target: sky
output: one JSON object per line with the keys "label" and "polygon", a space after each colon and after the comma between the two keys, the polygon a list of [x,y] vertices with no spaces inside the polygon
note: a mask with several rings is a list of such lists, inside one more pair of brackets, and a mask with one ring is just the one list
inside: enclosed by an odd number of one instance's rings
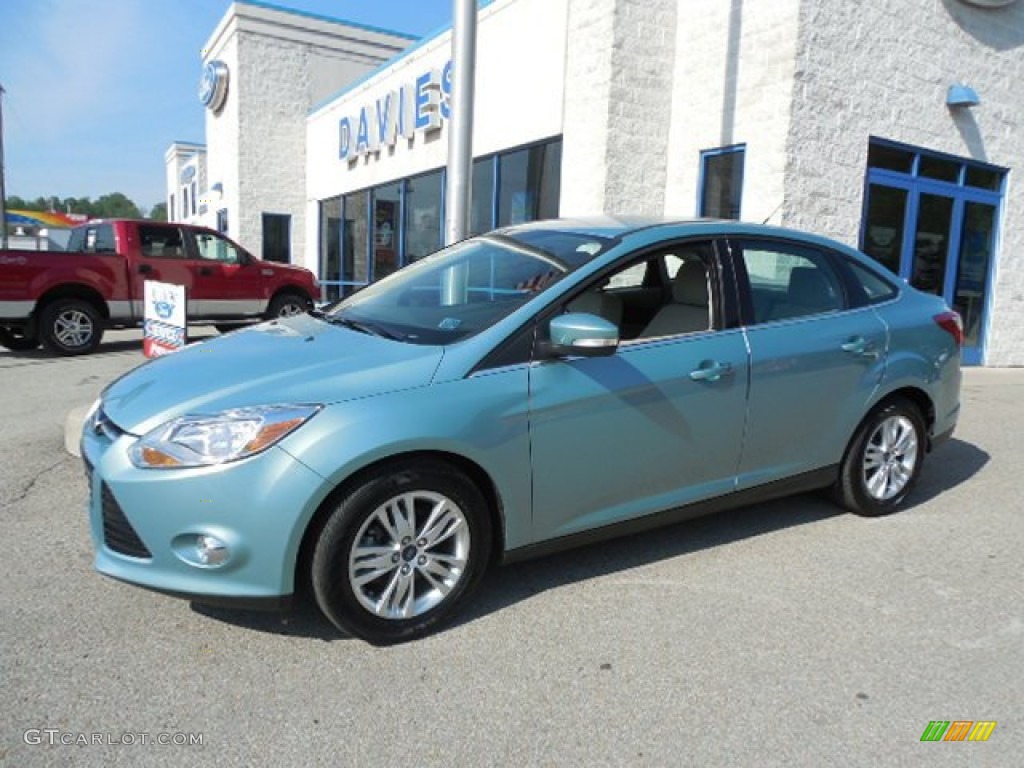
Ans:
{"label": "sky", "polygon": [[[122,192],[146,210],[165,198],[164,153],[174,140],[204,142],[204,115],[197,96],[201,67],[200,51],[227,10],[230,0],[0,0],[0,84],[6,92],[3,98],[3,136],[6,194],[32,200],[42,196],[98,198],[107,193]],[[271,4],[419,36],[429,35],[452,21],[452,0],[276,0]]]}

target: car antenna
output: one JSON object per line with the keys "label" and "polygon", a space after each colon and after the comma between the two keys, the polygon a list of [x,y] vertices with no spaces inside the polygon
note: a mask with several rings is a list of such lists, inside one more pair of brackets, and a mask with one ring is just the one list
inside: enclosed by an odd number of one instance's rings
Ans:
{"label": "car antenna", "polygon": [[762,225],[766,225],[782,207],[784,199],[767,217],[763,220]]}

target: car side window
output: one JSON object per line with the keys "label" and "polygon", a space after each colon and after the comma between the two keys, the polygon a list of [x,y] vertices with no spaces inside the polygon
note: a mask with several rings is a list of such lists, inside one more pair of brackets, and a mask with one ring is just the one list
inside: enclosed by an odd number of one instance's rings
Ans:
{"label": "car side window", "polygon": [[212,233],[196,232],[194,238],[198,254],[200,259],[228,264],[238,264],[243,261],[237,248],[227,240]]}
{"label": "car side window", "polygon": [[812,248],[796,244],[769,242],[741,242],[742,257],[749,281],[754,323],[762,323],[844,310],[847,305],[840,278],[826,255]]}
{"label": "car side window", "polygon": [[897,290],[892,284],[874,272],[848,258],[845,263],[863,290],[869,304],[874,304],[886,301],[896,296]]}
{"label": "car side window", "polygon": [[143,256],[150,258],[170,258],[181,259],[185,258],[185,253],[183,237],[180,229],[176,227],[145,225],[139,225],[138,230],[140,241],[140,249]]}
{"label": "car side window", "polygon": [[566,311],[596,314],[617,325],[625,342],[672,336],[709,330],[712,326],[712,296],[709,266],[712,262],[711,246],[707,243],[687,243],[675,248],[660,251],[639,262],[630,263],[592,284],[566,304]]}

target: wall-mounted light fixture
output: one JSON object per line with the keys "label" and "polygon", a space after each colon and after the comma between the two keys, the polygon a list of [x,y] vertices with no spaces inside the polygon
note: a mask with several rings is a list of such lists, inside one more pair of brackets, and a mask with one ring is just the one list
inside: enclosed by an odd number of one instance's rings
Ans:
{"label": "wall-mounted light fixture", "polygon": [[947,94],[946,105],[950,108],[967,108],[976,106],[980,104],[980,100],[976,91],[972,88],[966,85],[960,84],[954,84],[949,87]]}

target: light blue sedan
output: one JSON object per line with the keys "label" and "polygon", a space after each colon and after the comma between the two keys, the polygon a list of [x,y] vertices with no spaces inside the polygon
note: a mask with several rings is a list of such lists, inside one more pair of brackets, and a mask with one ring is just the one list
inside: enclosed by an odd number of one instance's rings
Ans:
{"label": "light blue sedan", "polygon": [[953,432],[959,412],[961,324],[941,298],[917,291],[863,255],[834,241],[788,230],[723,222],[606,219],[542,222],[507,228],[448,247],[360,291],[329,309],[237,331],[146,364],[109,385],[87,419],[81,442],[90,484],[90,517],[98,570],[114,578],[203,602],[284,605],[306,583],[323,612],[337,627],[375,644],[411,640],[435,629],[461,609],[492,561],[511,561],[781,495],[829,487],[838,503],[861,515],[885,515],[905,501],[920,473],[926,452]]}

